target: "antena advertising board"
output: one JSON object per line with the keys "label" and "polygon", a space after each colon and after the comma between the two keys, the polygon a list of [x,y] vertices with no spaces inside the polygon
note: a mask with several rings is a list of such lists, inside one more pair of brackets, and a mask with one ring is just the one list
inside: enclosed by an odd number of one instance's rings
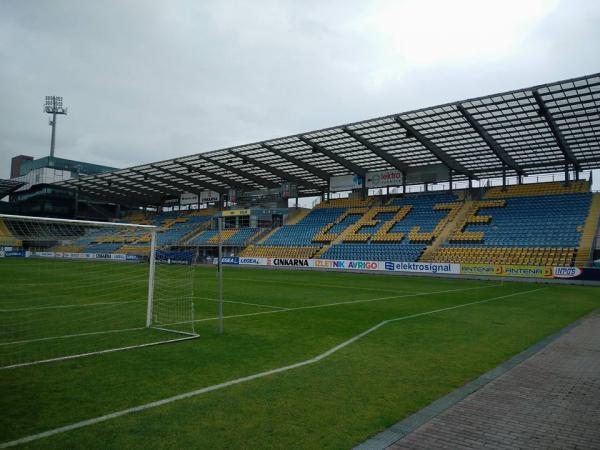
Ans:
{"label": "antena advertising board", "polygon": [[513,277],[538,278],[553,278],[553,267],[537,266],[507,265],[466,264],[462,264],[460,267],[460,273],[464,275],[481,275],[490,276]]}

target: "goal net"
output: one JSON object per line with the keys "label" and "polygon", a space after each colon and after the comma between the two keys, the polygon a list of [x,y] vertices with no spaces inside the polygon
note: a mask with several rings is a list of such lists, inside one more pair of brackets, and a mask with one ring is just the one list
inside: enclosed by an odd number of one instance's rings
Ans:
{"label": "goal net", "polygon": [[161,250],[156,246],[157,227],[141,224],[110,223],[0,215],[0,370],[27,365],[136,348],[195,338],[193,298],[194,275],[194,256],[193,252]]}

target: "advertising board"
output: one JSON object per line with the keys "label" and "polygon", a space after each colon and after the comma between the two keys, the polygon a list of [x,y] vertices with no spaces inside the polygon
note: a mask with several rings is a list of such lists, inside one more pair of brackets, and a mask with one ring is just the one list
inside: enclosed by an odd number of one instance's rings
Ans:
{"label": "advertising board", "polygon": [[333,260],[319,259],[311,260],[311,267],[322,268],[347,269],[348,270],[384,270],[383,267],[384,263],[376,261],[350,260]]}
{"label": "advertising board", "polygon": [[460,273],[464,275],[481,275],[490,276],[513,277],[542,278],[553,278],[553,268],[544,266],[505,265],[473,264],[460,264]]}
{"label": "advertising board", "polygon": [[449,274],[461,274],[461,264],[443,263],[408,262],[391,262],[389,261],[384,263],[385,270],[391,271],[402,272],[423,273],[438,274],[436,273]]}
{"label": "advertising board", "polygon": [[220,197],[219,193],[209,190],[205,191],[201,191],[200,196],[200,202],[203,203],[211,203],[218,202]]}
{"label": "advertising board", "polygon": [[350,175],[334,176],[330,178],[330,184],[329,188],[330,192],[334,192],[349,191],[361,188],[363,179],[359,175]]}
{"label": "advertising board", "polygon": [[403,183],[403,176],[401,172],[397,170],[387,170],[385,171],[367,172],[365,182],[367,188],[375,188],[391,186],[401,186]]}
{"label": "advertising board", "polygon": [[230,216],[243,216],[252,214],[250,209],[238,209],[236,210],[225,210],[220,213],[222,214],[220,215],[229,217]]}

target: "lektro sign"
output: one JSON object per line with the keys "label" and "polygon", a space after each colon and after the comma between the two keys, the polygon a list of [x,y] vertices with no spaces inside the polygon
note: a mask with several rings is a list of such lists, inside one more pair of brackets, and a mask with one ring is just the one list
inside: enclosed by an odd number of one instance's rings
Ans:
{"label": "lektro sign", "polygon": [[403,181],[403,176],[401,172],[397,170],[386,170],[388,171],[367,172],[366,177],[366,188],[375,188],[391,186],[398,186],[402,185]]}

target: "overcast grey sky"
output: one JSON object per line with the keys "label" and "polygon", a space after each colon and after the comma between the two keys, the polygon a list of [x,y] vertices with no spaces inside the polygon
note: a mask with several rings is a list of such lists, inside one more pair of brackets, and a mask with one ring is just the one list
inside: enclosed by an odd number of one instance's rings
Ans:
{"label": "overcast grey sky", "polygon": [[10,157],[20,153],[42,158],[49,153],[50,128],[41,107],[45,95],[63,95],[70,114],[58,120],[56,156],[120,167],[221,148],[412,109],[592,73],[600,71],[600,0],[581,0],[453,0],[359,1],[349,0],[207,1],[1,0],[0,9],[0,177],[8,177]]}

